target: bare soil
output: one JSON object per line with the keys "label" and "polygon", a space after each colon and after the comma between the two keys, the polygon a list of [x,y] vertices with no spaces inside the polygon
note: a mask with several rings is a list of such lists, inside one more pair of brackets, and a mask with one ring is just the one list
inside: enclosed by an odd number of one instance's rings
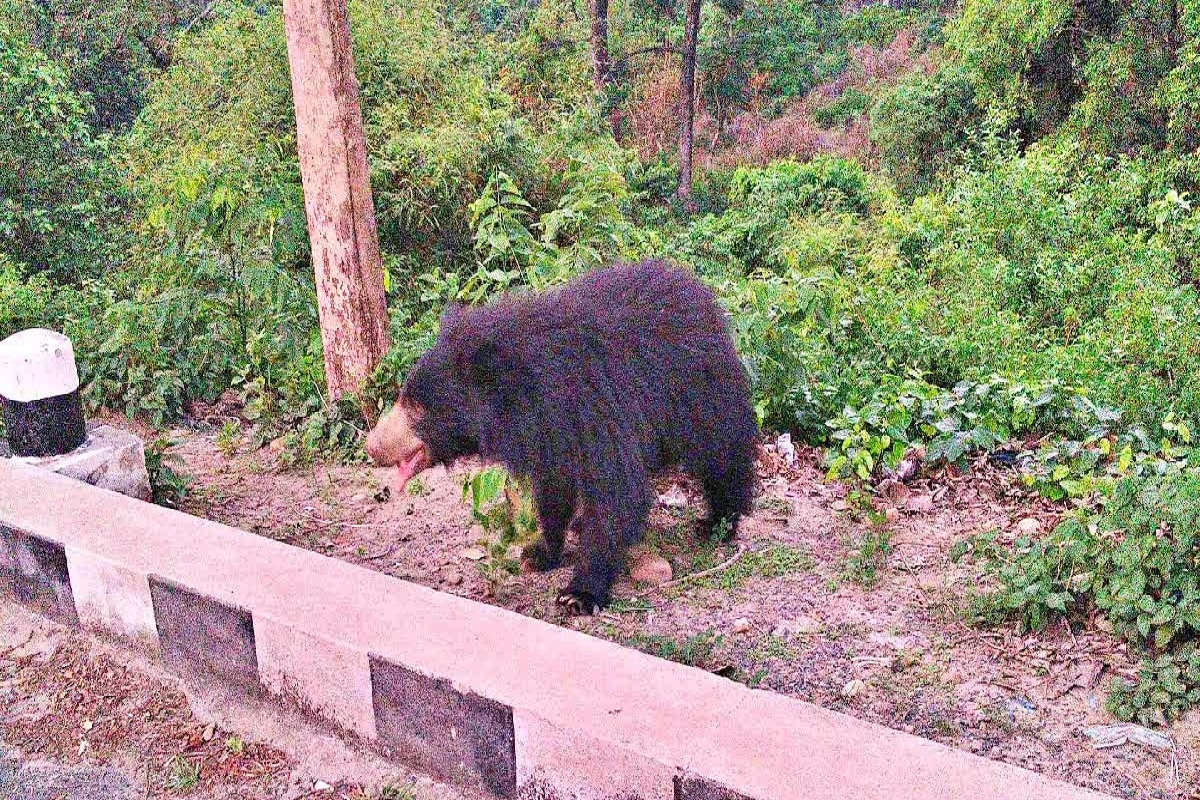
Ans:
{"label": "bare soil", "polygon": [[[248,450],[239,438],[200,426],[173,432],[186,470],[196,481],[183,510],[450,593],[493,604],[698,666],[738,680],[1121,797],[1178,799],[1200,796],[1200,728],[1192,717],[1167,729],[1176,744],[1171,751],[1130,744],[1098,751],[1082,731],[1090,726],[1117,722],[1104,709],[1107,683],[1116,675],[1133,675],[1137,663],[1122,643],[1099,631],[1071,631],[1065,624],[1039,634],[1019,635],[1011,628],[980,630],[964,624],[963,611],[983,579],[978,566],[949,558],[951,545],[975,533],[997,529],[1010,542],[1020,526],[1050,526],[1063,509],[1033,500],[1012,486],[1011,476],[982,462],[966,475],[940,473],[895,488],[889,501],[860,502],[846,485],[826,482],[813,453],[801,452],[794,466],[765,451],[758,511],[743,523],[734,544],[717,546],[695,541],[693,521],[703,510],[685,482],[663,481],[645,544],[630,560],[643,566],[665,557],[677,582],[662,588],[621,579],[612,608],[591,619],[567,617],[553,600],[569,576],[569,567],[545,574],[510,574],[484,553],[488,534],[473,522],[461,488],[467,469],[429,471],[420,478],[416,495],[391,490],[391,470],[318,464],[300,468],[283,466],[278,449]],[[890,544],[886,559],[862,559],[864,544],[882,537]]]}

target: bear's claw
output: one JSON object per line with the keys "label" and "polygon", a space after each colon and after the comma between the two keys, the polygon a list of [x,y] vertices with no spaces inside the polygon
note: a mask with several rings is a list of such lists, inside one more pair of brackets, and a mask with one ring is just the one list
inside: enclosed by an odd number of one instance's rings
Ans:
{"label": "bear's claw", "polygon": [[557,596],[557,603],[565,607],[568,612],[574,615],[583,616],[600,614],[601,604],[587,592],[564,591]]}

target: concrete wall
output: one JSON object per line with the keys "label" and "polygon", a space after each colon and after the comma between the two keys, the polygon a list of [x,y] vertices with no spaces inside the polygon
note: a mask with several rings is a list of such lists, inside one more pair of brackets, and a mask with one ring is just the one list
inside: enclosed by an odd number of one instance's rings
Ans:
{"label": "concrete wall", "polygon": [[0,593],[66,624],[103,631],[157,652],[168,666],[185,677],[202,674],[298,703],[334,724],[445,780],[485,787],[501,797],[672,800],[935,800],[1060,800],[1102,797],[1033,773],[741,684],[501,609],[442,593],[254,535],[78,483],[40,470],[0,460]]}

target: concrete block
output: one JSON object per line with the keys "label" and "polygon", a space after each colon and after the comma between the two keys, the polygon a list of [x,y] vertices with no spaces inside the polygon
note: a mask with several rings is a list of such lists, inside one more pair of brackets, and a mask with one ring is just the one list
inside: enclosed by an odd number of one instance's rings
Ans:
{"label": "concrete block", "polygon": [[527,711],[518,709],[514,713],[516,745],[518,796],[521,800],[674,800],[672,785],[676,770],[628,750],[614,747],[609,743],[582,736],[565,727],[548,722]]}
{"label": "concrete block", "polygon": [[[657,800],[676,795],[689,800],[824,800],[832,796],[871,800],[1098,800],[1104,796],[1008,764],[998,763],[781,695],[753,690],[732,681],[498,608],[449,595],[252,534],[96,489],[55,475],[0,459],[0,521],[43,543],[36,585],[57,587],[68,562],[54,542],[97,555],[132,573],[149,575],[154,614],[165,661],[174,667],[201,667],[238,685],[258,686],[257,624],[268,638],[296,631],[308,636],[273,644],[260,661],[276,686],[290,673],[310,688],[320,681],[321,653],[333,654],[329,676],[354,663],[347,653],[368,653],[376,740],[417,766],[508,798],[528,789],[526,800],[549,800],[559,793],[587,799],[603,789],[605,772],[615,800],[627,789]],[[13,535],[0,539],[0,573],[15,587],[27,579],[28,549]],[[362,687],[357,700],[344,706],[326,702],[323,713],[360,715],[333,720],[347,728],[362,727]],[[306,666],[293,655],[308,643],[320,643]]]}
{"label": "concrete block", "polygon": [[66,551],[69,576],[76,609],[80,623],[84,628],[101,631],[157,651],[158,636],[148,578],[145,574],[76,548],[68,547]]}
{"label": "concrete block", "polygon": [[253,621],[259,673],[264,689],[369,740],[377,737],[373,703],[370,665],[368,654],[305,632],[259,615]]}

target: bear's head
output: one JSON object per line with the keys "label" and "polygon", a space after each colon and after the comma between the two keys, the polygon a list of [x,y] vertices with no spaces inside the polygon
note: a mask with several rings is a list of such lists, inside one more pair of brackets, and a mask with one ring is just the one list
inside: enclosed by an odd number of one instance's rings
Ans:
{"label": "bear's head", "polygon": [[505,348],[496,346],[481,314],[454,304],[444,313],[437,342],[416,362],[401,387],[398,400],[369,434],[366,447],[368,454],[377,465],[398,467],[400,490],[413,477],[428,468],[440,465],[448,466],[458,459],[479,454],[481,437],[495,421],[502,385],[511,385],[516,373]]}

